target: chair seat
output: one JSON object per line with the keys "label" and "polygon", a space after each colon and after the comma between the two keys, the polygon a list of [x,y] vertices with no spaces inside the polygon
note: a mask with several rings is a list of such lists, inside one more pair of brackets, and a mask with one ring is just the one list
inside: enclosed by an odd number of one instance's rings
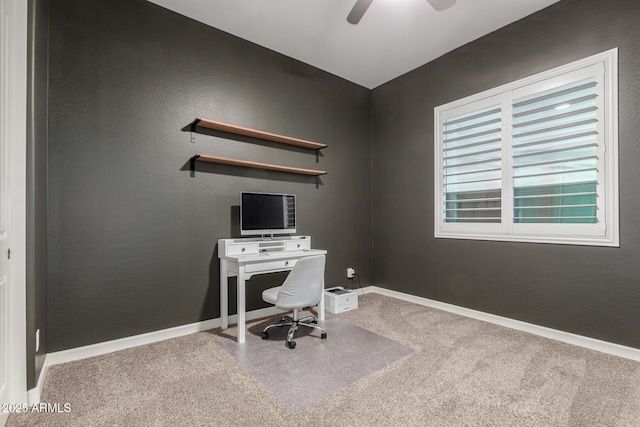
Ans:
{"label": "chair seat", "polygon": [[276,305],[277,297],[280,290],[281,290],[282,286],[277,286],[279,287],[275,287],[264,290],[262,294],[262,298],[264,301],[273,305]]}
{"label": "chair seat", "polygon": [[300,325],[320,330],[322,339],[326,339],[327,335],[325,330],[318,323],[316,316],[309,316],[302,319],[298,319],[298,312],[307,307],[311,307],[321,303],[323,296],[323,284],[325,261],[325,254],[316,256],[304,257],[297,261],[294,267],[289,273],[282,286],[275,287],[267,289],[262,292],[262,297],[265,302],[272,304],[281,309],[293,310],[293,317],[286,316],[277,324],[270,325],[263,329],[262,338],[268,340],[270,328],[289,326],[286,343],[287,347],[291,349],[295,348],[294,334]]}

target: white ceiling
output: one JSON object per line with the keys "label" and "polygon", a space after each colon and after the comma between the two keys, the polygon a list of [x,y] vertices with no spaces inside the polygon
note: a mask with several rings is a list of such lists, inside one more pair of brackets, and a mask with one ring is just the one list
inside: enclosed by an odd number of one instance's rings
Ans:
{"label": "white ceiling", "polygon": [[358,25],[349,24],[345,19],[357,0],[148,0],[183,15],[301,61],[371,89],[422,65],[454,49],[550,5],[560,0],[458,0],[454,6],[441,12],[436,12],[426,0],[374,0]]}

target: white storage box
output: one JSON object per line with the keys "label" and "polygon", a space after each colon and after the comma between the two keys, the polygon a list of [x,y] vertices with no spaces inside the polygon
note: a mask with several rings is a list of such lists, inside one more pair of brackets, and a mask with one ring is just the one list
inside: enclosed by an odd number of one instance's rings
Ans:
{"label": "white storage box", "polygon": [[333,288],[325,289],[325,309],[332,313],[339,313],[351,310],[356,309],[358,305],[358,298],[357,291],[351,290],[347,290],[342,287],[335,287]]}

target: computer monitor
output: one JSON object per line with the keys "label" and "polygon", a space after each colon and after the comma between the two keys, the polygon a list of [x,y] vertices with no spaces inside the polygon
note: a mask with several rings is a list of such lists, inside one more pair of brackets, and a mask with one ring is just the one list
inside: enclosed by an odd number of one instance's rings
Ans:
{"label": "computer monitor", "polygon": [[296,196],[291,194],[264,193],[252,192],[241,192],[240,219],[240,227],[241,235],[259,235],[292,234],[296,234]]}

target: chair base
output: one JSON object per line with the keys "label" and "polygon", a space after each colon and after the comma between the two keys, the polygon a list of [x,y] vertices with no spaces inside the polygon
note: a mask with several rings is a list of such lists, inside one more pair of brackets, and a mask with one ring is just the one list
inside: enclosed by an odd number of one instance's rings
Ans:
{"label": "chair base", "polygon": [[309,316],[302,319],[298,319],[298,309],[294,309],[293,317],[287,316],[283,316],[279,323],[273,324],[266,327],[262,332],[262,339],[268,339],[269,335],[268,330],[272,328],[289,326],[289,330],[287,336],[286,344],[289,349],[295,349],[296,343],[293,338],[295,331],[301,326],[310,327],[321,331],[321,339],[326,339],[327,335],[326,331],[321,326],[317,324],[317,318],[314,316]]}

